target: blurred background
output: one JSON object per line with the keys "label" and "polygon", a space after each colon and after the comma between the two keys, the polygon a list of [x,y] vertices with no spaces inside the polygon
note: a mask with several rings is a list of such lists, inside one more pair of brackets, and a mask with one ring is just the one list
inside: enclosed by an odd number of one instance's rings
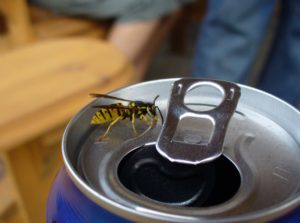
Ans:
{"label": "blurred background", "polygon": [[[71,117],[92,100],[87,95],[92,92],[107,93],[115,89],[143,81],[174,77],[202,77],[227,80],[254,86],[274,94],[298,108],[300,95],[298,86],[300,82],[299,75],[299,23],[292,23],[286,18],[295,19],[299,14],[299,3],[282,4],[278,1],[260,1],[245,1],[244,6],[238,1],[231,1],[197,0],[130,0],[118,1],[108,0],[74,1],[58,0],[0,0],[0,133],[0,223],[36,223],[45,222],[47,196],[56,173],[62,165],[60,146],[63,131]],[[284,35],[282,33],[292,34],[292,38]],[[272,55],[280,55],[273,59]]]}

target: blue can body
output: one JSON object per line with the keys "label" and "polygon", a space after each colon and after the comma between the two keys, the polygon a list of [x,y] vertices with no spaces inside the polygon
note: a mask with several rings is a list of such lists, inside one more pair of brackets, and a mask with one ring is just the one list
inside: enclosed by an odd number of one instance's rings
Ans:
{"label": "blue can body", "polygon": [[[104,223],[130,223],[130,221],[114,214],[100,207],[84,195],[75,185],[71,180],[68,175],[64,167],[59,171],[49,195],[47,210],[47,223]],[[300,223],[300,207],[297,210],[279,219],[272,222],[274,223]]]}
{"label": "blue can body", "polygon": [[68,176],[66,171],[64,167],[59,171],[49,195],[47,209],[47,223],[112,223],[127,223],[131,222],[112,213],[100,207],[86,197],[75,185]]}
{"label": "blue can body", "polygon": [[[47,210],[47,223],[104,223],[130,223],[130,221],[114,214],[100,207],[84,195],[75,185],[71,180],[68,175],[64,167],[59,171],[51,190],[49,194]],[[272,222],[274,223],[300,223],[300,207],[297,210],[279,219]]]}

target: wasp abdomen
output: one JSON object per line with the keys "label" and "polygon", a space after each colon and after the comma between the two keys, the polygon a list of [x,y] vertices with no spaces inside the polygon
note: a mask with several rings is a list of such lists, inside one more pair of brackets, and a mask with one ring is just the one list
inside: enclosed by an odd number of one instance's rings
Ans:
{"label": "wasp abdomen", "polygon": [[[123,117],[125,111],[119,109],[113,108],[102,108],[96,112],[95,113],[92,118],[91,120],[91,124],[103,124],[114,121],[115,120],[119,117]],[[120,105],[118,104],[113,104],[118,106]]]}

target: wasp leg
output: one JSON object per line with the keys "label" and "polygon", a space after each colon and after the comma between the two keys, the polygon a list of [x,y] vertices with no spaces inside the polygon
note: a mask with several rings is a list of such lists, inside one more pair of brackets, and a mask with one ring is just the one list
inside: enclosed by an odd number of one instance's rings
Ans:
{"label": "wasp leg", "polygon": [[151,119],[151,123],[148,119],[147,116],[143,115],[142,118],[143,121],[149,126],[151,127],[149,128],[154,128],[156,125],[156,119],[155,121],[152,117]]}
{"label": "wasp leg", "polygon": [[156,126],[157,120],[157,116],[153,115],[153,113],[149,110],[151,109],[147,108],[147,113],[151,118],[151,124],[149,125],[152,129],[153,128]]}
{"label": "wasp leg", "polygon": [[101,141],[106,137],[110,130],[112,126],[118,122],[122,117],[121,115],[120,117],[119,117],[110,123],[108,127],[103,135],[99,137],[99,141]]}
{"label": "wasp leg", "polygon": [[135,136],[138,136],[138,134],[135,127],[135,114],[133,113],[131,117],[132,128]]}
{"label": "wasp leg", "polygon": [[143,115],[141,116],[141,120],[145,122],[148,126],[151,126],[151,122],[148,120],[147,116]]}
{"label": "wasp leg", "polygon": [[152,119],[150,127],[153,128],[156,126],[157,122],[157,120],[156,119]]}

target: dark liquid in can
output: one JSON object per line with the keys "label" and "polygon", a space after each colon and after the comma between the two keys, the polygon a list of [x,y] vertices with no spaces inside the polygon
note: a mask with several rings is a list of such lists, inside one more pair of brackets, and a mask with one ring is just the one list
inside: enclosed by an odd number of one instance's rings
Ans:
{"label": "dark liquid in can", "polygon": [[118,168],[118,175],[121,182],[126,188],[135,193],[153,200],[176,206],[199,207],[207,207],[217,205],[227,201],[235,195],[240,186],[241,180],[239,172],[230,160],[223,155],[212,162],[205,164],[195,165],[191,165],[175,163],[169,161],[160,155],[155,148],[155,145],[148,145],[137,149],[127,155],[121,162]]}

